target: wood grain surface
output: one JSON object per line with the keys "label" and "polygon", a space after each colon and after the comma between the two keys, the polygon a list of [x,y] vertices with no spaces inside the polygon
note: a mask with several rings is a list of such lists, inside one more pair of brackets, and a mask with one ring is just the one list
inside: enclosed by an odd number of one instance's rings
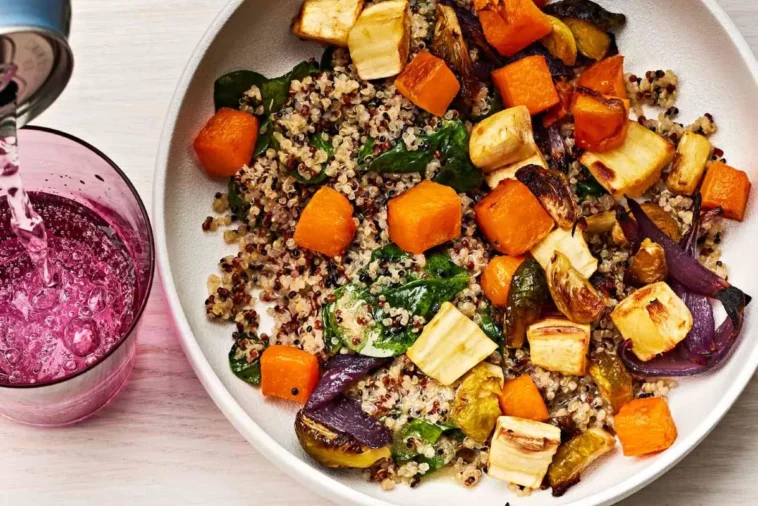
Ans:
{"label": "wood grain surface", "polygon": [[[106,409],[85,423],[67,429],[39,430],[0,420],[0,505],[62,505],[71,504],[116,505],[213,504],[236,505],[329,505],[271,465],[246,443],[213,404],[187,363],[169,321],[158,285],[146,313],[135,371],[121,395]],[[164,117],[177,81],[190,54],[224,0],[73,0],[75,14],[71,42],[78,61],[72,82],[61,99],[35,123],[60,129],[89,141],[113,158],[127,172],[150,209],[154,161]],[[626,502],[622,506],[738,506],[758,503],[755,470],[758,465],[758,381],[754,380],[740,400],[709,438],[671,472]],[[754,48],[758,51],[758,0],[720,0]]]}

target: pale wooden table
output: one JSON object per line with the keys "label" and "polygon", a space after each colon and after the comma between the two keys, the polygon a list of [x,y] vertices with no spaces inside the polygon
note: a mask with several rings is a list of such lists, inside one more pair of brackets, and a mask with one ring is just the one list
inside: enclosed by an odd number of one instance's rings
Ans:
{"label": "pale wooden table", "polygon": [[[182,352],[168,320],[160,288],[156,285],[147,313],[136,368],[126,388],[111,406],[84,424],[61,430],[35,430],[0,420],[0,505],[39,504],[147,505],[152,504],[304,504],[317,506],[329,504],[270,465],[267,460],[250,447],[216,408],[193,373]],[[128,174],[150,208],[154,160],[164,116],[176,83],[191,51],[225,0],[74,0],[75,22],[71,40],[78,62],[72,83],[55,107],[35,122],[80,136],[109,154]],[[754,381],[738,403],[713,434],[673,471],[622,505],[695,506],[718,504],[726,506],[757,504],[758,484],[753,481],[758,463],[758,401],[758,381]],[[758,0],[720,0],[741,28],[754,49],[758,51]]]}

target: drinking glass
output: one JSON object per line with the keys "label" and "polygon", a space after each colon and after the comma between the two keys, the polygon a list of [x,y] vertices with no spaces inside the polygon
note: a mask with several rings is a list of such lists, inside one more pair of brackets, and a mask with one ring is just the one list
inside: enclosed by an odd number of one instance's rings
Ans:
{"label": "drinking glass", "polygon": [[66,378],[33,384],[0,385],[0,414],[16,422],[39,426],[63,426],[83,420],[107,404],[120,390],[126,381],[134,363],[141,316],[146,306],[152,285],[154,272],[154,250],[153,237],[147,212],[137,192],[124,173],[102,153],[87,143],[67,134],[40,127],[27,127],[18,131],[22,177],[27,191],[45,192],[74,200],[93,211],[119,232],[133,262],[136,279],[136,291],[134,305],[134,318],[130,327],[117,344],[98,362],[92,366]]}

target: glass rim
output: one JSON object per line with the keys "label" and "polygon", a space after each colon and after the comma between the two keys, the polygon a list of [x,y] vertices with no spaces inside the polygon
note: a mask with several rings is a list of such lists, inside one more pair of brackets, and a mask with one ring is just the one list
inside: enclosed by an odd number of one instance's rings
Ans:
{"label": "glass rim", "polygon": [[72,375],[57,379],[39,383],[20,385],[0,385],[0,389],[16,389],[21,390],[48,387],[67,382],[72,380],[99,367],[118,350],[119,350],[136,329],[140,322],[149,301],[155,276],[155,246],[153,230],[149,215],[142,199],[131,181],[115,162],[100,150],[87,142],[70,134],[46,127],[27,125],[21,130],[34,130],[59,136],[72,141],[91,151],[105,161],[125,183],[135,199],[139,209],[148,226],[149,264],[150,269],[146,287],[145,297],[141,303],[129,328],[121,340],[98,361],[94,366],[83,369]]}

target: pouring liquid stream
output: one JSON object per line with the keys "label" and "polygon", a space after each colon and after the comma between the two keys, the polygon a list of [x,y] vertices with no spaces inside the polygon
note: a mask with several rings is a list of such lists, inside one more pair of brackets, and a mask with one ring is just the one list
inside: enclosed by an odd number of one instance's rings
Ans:
{"label": "pouring liquid stream", "polygon": [[6,192],[11,213],[11,227],[34,264],[45,285],[49,287],[55,286],[56,282],[55,272],[51,267],[48,257],[48,241],[44,221],[34,209],[26,192],[19,171],[19,160],[17,140],[16,109],[16,94],[14,90],[9,93],[1,93],[11,87],[15,87],[13,80],[17,68],[14,64],[0,65],[0,96],[8,95],[7,103],[0,102],[0,192]]}

